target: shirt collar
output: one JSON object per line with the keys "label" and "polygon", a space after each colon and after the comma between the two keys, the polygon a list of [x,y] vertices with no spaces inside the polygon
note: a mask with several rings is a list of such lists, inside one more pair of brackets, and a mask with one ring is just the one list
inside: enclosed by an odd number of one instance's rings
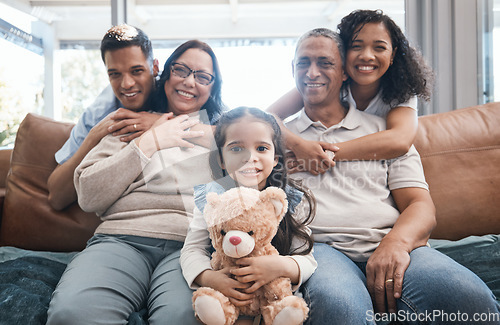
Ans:
{"label": "shirt collar", "polygon": [[[378,103],[382,101],[381,97],[382,95],[382,89],[380,89],[374,98],[370,101],[368,105],[365,109],[364,112],[376,115]],[[346,99],[348,103],[353,105],[356,109],[357,107],[356,103],[352,95],[352,93],[350,85],[349,84],[347,91]]]}
{"label": "shirt collar", "polygon": [[[335,128],[343,128],[351,130],[356,128],[360,126],[362,122],[362,113],[353,106],[352,103],[349,103],[349,108],[347,113],[343,120],[340,123],[330,127],[330,129]],[[310,119],[307,115],[304,107],[299,113],[298,119],[296,124],[298,132],[301,133],[310,127],[317,127],[322,128],[326,131],[328,129],[319,121],[315,122]]]}

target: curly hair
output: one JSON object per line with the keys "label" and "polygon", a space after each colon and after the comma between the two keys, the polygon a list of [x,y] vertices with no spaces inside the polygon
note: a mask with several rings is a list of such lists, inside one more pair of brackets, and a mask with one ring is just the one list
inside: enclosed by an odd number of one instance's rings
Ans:
{"label": "curly hair", "polygon": [[[346,52],[348,51],[364,26],[369,23],[383,23],[391,38],[392,46],[396,51],[393,62],[381,79],[382,98],[384,102],[393,106],[406,102],[413,96],[417,96],[427,101],[430,99],[434,77],[434,73],[424,60],[420,52],[409,44],[409,42],[401,30],[391,18],[384,14],[382,10],[355,10],[343,18],[337,27],[341,38],[345,45]],[[350,77],[347,82],[352,82]]]}

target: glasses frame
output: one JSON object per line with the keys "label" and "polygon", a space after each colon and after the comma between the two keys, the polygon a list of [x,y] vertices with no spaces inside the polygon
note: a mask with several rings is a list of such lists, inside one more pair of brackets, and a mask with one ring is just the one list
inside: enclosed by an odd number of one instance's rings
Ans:
{"label": "glasses frame", "polygon": [[[189,67],[183,63],[173,62],[171,65],[171,73],[174,75],[184,79],[187,78],[192,74],[193,74],[195,82],[199,84],[207,86],[213,83],[215,79],[215,76],[205,71],[201,70],[193,70]],[[211,78],[210,82],[207,84],[199,82],[199,81],[196,76],[200,72],[204,74],[208,74]],[[187,69],[188,69],[189,73],[185,76],[184,77],[177,74],[175,70],[174,69],[175,66],[181,66]]]}

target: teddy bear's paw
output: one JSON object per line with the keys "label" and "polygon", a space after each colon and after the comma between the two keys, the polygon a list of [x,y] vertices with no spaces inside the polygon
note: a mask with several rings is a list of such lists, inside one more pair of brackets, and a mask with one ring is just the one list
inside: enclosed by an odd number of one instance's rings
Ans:
{"label": "teddy bear's paw", "polygon": [[287,306],[278,313],[275,318],[272,324],[275,325],[298,325],[302,324],[305,319],[304,317],[304,313],[302,309],[293,307],[291,306]]}
{"label": "teddy bear's paw", "polygon": [[291,295],[283,298],[282,300],[276,301],[267,306],[262,310],[262,314],[264,318],[266,324],[283,325],[295,325],[302,324],[307,318],[309,310],[304,300],[296,296]]}
{"label": "teddy bear's paw", "polygon": [[209,325],[224,325],[226,321],[224,311],[221,305],[219,300],[211,296],[200,296],[195,300],[194,305],[195,312],[198,317],[204,324]]}

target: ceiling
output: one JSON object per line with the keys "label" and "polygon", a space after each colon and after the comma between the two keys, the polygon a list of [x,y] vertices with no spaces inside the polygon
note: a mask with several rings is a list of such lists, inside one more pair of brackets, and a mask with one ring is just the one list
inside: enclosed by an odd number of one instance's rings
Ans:
{"label": "ceiling", "polygon": [[295,38],[310,29],[317,27],[326,27],[335,29],[341,17],[355,9],[382,9],[394,19],[400,26],[404,26],[404,0],[319,0],[313,1],[293,0],[126,0],[0,0],[3,3],[36,17],[40,22],[31,29],[35,36],[42,37],[41,32],[48,30],[44,26],[48,26],[53,33],[55,39],[62,42],[80,41],[98,41],[112,24],[112,13],[126,13],[126,19],[128,23],[141,28],[154,40],[172,40],[196,38],[203,39],[225,39],[290,37]]}

